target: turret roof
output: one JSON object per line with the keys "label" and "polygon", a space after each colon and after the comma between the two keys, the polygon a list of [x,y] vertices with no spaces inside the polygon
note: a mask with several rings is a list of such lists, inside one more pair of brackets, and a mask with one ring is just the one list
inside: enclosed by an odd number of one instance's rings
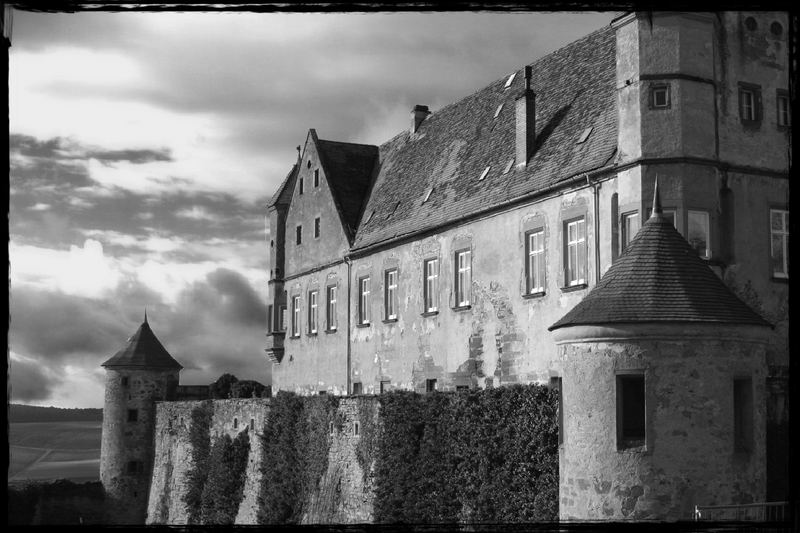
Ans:
{"label": "turret roof", "polygon": [[145,313],[145,319],[135,334],[129,338],[128,344],[100,366],[113,367],[122,366],[126,367],[169,368],[179,369],[183,368],[167,351],[156,337],[150,327]]}
{"label": "turret roof", "polygon": [[586,297],[548,330],[579,325],[597,325],[619,323],[710,323],[771,326],[730,290],[702,259],[662,213],[656,191],[653,213],[623,253]]}

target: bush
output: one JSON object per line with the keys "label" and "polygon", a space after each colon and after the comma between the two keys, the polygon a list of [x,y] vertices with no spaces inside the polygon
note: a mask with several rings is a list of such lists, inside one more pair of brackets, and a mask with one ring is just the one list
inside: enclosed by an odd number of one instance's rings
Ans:
{"label": "bush", "polygon": [[209,386],[210,395],[212,399],[227,399],[231,397],[231,387],[239,381],[233,374],[225,373]]}
{"label": "bush", "polygon": [[198,524],[201,518],[201,511],[203,492],[208,472],[208,462],[210,449],[209,432],[212,416],[211,401],[207,400],[192,410],[189,437],[192,450],[192,467],[187,476],[187,488],[183,499],[188,511],[188,524]]}
{"label": "bush", "polygon": [[104,492],[100,482],[77,483],[67,480],[62,479],[47,483],[30,483],[20,487],[8,486],[8,525],[73,524],[101,524],[104,518]]}
{"label": "bush", "polygon": [[247,428],[233,440],[226,434],[217,438],[211,448],[208,475],[202,492],[201,507],[202,525],[228,525],[234,523],[242,499],[242,495],[246,474],[246,468],[250,445]]}

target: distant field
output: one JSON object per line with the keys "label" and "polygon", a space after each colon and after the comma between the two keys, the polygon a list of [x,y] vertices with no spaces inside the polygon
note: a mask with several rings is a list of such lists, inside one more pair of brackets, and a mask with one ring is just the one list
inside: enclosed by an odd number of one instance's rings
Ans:
{"label": "distant field", "polygon": [[40,422],[38,423],[9,423],[9,432],[10,462],[8,474],[8,481],[58,479],[62,478],[77,481],[99,480],[99,465],[102,422]]}

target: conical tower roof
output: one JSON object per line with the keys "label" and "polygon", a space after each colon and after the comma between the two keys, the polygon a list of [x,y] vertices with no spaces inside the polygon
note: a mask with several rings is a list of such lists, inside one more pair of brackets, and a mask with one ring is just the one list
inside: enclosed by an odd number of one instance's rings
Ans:
{"label": "conical tower roof", "polygon": [[627,323],[713,323],[719,324],[771,326],[730,290],[705,263],[661,211],[656,184],[653,213],[623,253],[586,297],[556,323],[550,326],[549,330],[578,325],[597,325]]}
{"label": "conical tower roof", "polygon": [[150,327],[145,313],[144,321],[134,335],[128,340],[128,344],[100,366],[106,367],[135,367],[165,369],[182,369],[183,367],[170,355],[157,338]]}

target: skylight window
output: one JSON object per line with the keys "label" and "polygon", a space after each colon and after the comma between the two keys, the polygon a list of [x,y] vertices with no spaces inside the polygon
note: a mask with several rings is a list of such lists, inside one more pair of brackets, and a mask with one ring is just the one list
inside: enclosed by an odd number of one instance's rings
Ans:
{"label": "skylight window", "polygon": [[508,89],[511,85],[513,82],[516,75],[516,72],[515,72],[511,74],[507,80],[506,85],[505,83],[504,89]]}
{"label": "skylight window", "polygon": [[375,210],[373,210],[369,215],[367,219],[365,220],[364,224],[367,224],[372,219],[375,214]]}
{"label": "skylight window", "polygon": [[495,118],[496,119],[499,115],[504,105],[504,103],[501,103],[497,108],[493,118]]}
{"label": "skylight window", "polygon": [[433,187],[432,187],[428,189],[424,198],[422,202],[423,204],[428,201],[432,193],[433,189]]}
{"label": "skylight window", "polygon": [[482,181],[488,174],[491,167],[489,166],[487,166],[482,173],[479,179],[479,181]]}
{"label": "skylight window", "polygon": [[507,174],[510,170],[512,168],[514,161],[513,157],[512,159],[510,159],[505,168],[503,172],[503,174]]}
{"label": "skylight window", "polygon": [[580,144],[585,142],[593,130],[593,127],[587,127],[582,133],[576,144]]}
{"label": "skylight window", "polygon": [[386,216],[387,219],[391,217],[397,210],[401,202],[399,200],[395,205],[391,212]]}

